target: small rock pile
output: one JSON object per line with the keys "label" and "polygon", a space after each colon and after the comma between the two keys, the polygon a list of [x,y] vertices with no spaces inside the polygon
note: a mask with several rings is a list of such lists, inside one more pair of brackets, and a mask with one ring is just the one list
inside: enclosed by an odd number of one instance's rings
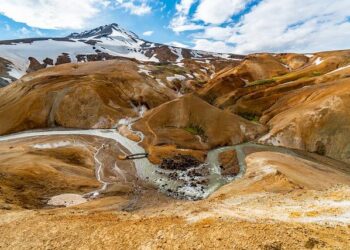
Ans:
{"label": "small rock pile", "polygon": [[160,168],[168,170],[179,170],[183,171],[188,169],[191,168],[197,167],[202,164],[201,162],[192,156],[188,155],[176,155],[175,157],[163,159],[161,165],[160,163]]}

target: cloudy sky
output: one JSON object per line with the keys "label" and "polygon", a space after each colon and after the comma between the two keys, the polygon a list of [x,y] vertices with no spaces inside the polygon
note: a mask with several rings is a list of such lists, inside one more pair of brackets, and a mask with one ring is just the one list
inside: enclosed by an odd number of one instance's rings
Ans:
{"label": "cloudy sky", "polygon": [[72,1],[52,0],[1,0],[0,9],[0,39],[11,39],[29,37],[47,37],[64,36],[74,31],[81,31],[114,22],[136,33],[142,38],[151,41],[210,51],[240,53],[265,52],[284,52],[288,51],[305,52],[340,49],[350,49],[350,0],[128,0],[76,0]]}

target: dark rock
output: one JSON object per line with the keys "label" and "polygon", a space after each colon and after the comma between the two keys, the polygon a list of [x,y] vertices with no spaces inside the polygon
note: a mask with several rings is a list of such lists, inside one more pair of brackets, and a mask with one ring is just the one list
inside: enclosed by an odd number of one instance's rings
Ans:
{"label": "dark rock", "polygon": [[57,60],[55,65],[65,64],[66,63],[70,63],[71,61],[71,60],[68,54],[66,53],[62,53],[62,55],[58,56]]}
{"label": "dark rock", "polygon": [[95,40],[90,40],[86,41],[83,41],[86,43],[92,45],[97,45],[95,44],[99,41]]}
{"label": "dark rock", "polygon": [[53,59],[49,58],[47,58],[42,61],[47,65],[52,65],[53,67],[54,64]]}
{"label": "dark rock", "polygon": [[281,242],[273,242],[271,243],[265,244],[262,249],[267,250],[279,250],[283,249],[282,244]]}
{"label": "dark rock", "polygon": [[202,164],[202,163],[192,156],[188,155],[177,155],[172,158],[169,158],[163,159],[162,163],[160,164],[160,168],[170,170],[186,170],[190,168],[197,167]]}
{"label": "dark rock", "polygon": [[326,148],[325,144],[321,141],[317,141],[316,146],[316,153],[321,155],[325,155],[326,153]]}
{"label": "dark rock", "polygon": [[30,63],[28,69],[27,68],[27,73],[33,72],[44,68],[47,66],[44,64],[40,64],[40,62],[36,59],[32,57],[30,57],[28,58]]}
{"label": "dark rock", "polygon": [[168,46],[159,46],[161,47],[150,48],[145,54],[146,56],[150,58],[151,57],[156,54],[156,58],[159,59],[160,62],[174,62],[177,60],[179,56],[173,53]]}
{"label": "dark rock", "polygon": [[304,246],[305,246],[306,249],[314,249],[316,247],[318,248],[319,247],[323,248],[325,245],[325,243],[321,241],[314,238],[309,238],[307,242],[306,242]]}
{"label": "dark rock", "polygon": [[183,47],[182,52],[182,56],[186,59],[191,59],[192,57],[192,52],[191,54],[192,51],[188,49],[184,49]]}
{"label": "dark rock", "polygon": [[178,174],[175,172],[173,172],[169,174],[168,177],[172,180],[177,180],[178,178]]}
{"label": "dark rock", "polygon": [[188,171],[187,175],[193,178],[197,177],[208,176],[209,174],[209,169],[204,167],[202,168],[195,168]]}

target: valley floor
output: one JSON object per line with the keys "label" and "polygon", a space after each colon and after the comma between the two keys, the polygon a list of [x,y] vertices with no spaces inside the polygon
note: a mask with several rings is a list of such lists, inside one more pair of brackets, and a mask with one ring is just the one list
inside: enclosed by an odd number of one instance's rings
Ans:
{"label": "valley floor", "polygon": [[[153,168],[145,160],[127,161],[118,161],[118,154],[130,152],[139,152],[138,143],[127,140],[114,130],[54,130],[43,132],[26,132],[2,137],[0,145],[0,249],[221,249],[347,249],[350,243],[350,174],[346,164],[321,156],[300,151],[253,144],[241,144],[240,148],[245,170],[242,176],[220,188],[205,199],[197,201],[180,200],[169,197],[158,189],[137,178],[143,173],[137,170]],[[71,202],[77,202],[78,205],[63,207]],[[54,202],[52,197],[65,194]],[[68,194],[76,194],[71,201]]]}
{"label": "valley floor", "polygon": [[[0,232],[2,236],[0,248],[13,249],[213,249],[348,249],[350,238],[349,216],[345,217],[343,223],[333,221],[341,218],[336,216],[341,206],[348,211],[350,201],[349,188],[339,187],[323,192],[311,192],[301,191],[296,194],[276,195],[267,193],[263,193],[237,197],[222,200],[218,197],[196,202],[176,201],[170,201],[163,197],[157,197],[157,207],[155,203],[156,199],[141,198],[133,211],[119,211],[128,201],[119,197],[110,197],[97,200],[76,207],[46,210],[1,211],[0,218]],[[329,201],[333,200],[333,206],[321,205],[325,199]],[[315,201],[305,209],[307,198]],[[347,206],[344,207],[344,197],[347,193]],[[340,206],[334,205],[341,198]],[[300,212],[309,210],[306,214]],[[150,193],[144,195],[150,197]]]}

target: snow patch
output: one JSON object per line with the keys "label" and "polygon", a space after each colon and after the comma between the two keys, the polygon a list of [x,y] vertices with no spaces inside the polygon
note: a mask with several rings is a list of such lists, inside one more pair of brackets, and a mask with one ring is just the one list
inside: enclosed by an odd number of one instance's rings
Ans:
{"label": "snow patch", "polygon": [[182,81],[186,79],[186,77],[182,75],[174,74],[176,75],[172,76],[166,77],[167,81],[170,82],[175,81],[173,80],[178,80]]}
{"label": "snow patch", "polygon": [[326,75],[327,75],[340,71],[344,69],[350,68],[350,64],[345,66],[344,66],[336,69],[332,71],[327,73]]}
{"label": "snow patch", "polygon": [[317,65],[319,65],[325,61],[320,57],[319,57],[315,60],[314,64]]}
{"label": "snow patch", "polygon": [[6,81],[8,82],[12,82],[13,81],[9,78],[4,77],[0,77],[1,78]]}
{"label": "snow patch", "polygon": [[183,68],[184,66],[185,68],[185,64],[183,63],[176,63],[176,65]]}
{"label": "snow patch", "polygon": [[184,59],[182,55],[182,49],[180,48],[173,47],[169,47],[169,48],[173,54],[175,54],[178,58],[177,57],[176,62],[180,63]]}
{"label": "snow patch", "polygon": [[156,79],[157,83],[161,86],[163,87],[167,87],[162,81],[161,79]]}
{"label": "snow patch", "polygon": [[151,76],[151,71],[146,68],[145,65],[139,65],[138,68],[139,68],[138,73],[142,73],[148,75],[146,76]]}

